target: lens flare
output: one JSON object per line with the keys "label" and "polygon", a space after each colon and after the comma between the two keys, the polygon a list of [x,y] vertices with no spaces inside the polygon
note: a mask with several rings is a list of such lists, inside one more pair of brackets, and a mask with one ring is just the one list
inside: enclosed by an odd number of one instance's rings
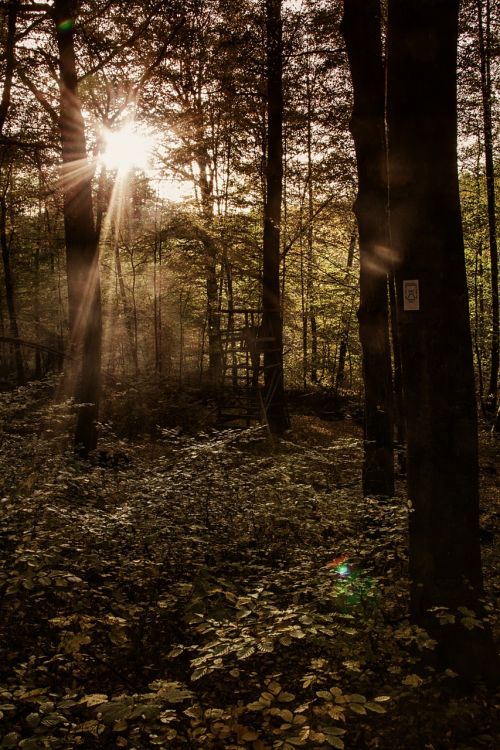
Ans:
{"label": "lens flare", "polygon": [[338,572],[338,568],[342,566],[349,559],[349,555],[341,555],[331,561],[325,565],[326,568],[335,571],[333,572]]}
{"label": "lens flare", "polygon": [[368,602],[374,603],[377,599],[378,593],[371,578],[359,566],[359,564],[348,555],[342,555],[335,558],[324,566],[330,573],[334,575],[334,589],[336,602],[342,612],[346,613],[351,612],[361,605],[368,606]]}
{"label": "lens flare", "polygon": [[150,164],[151,158],[155,145],[155,137],[147,130],[131,121],[116,131],[106,130],[104,134],[105,147],[101,157],[102,162],[107,169],[125,174],[135,169],[146,171]]}
{"label": "lens flare", "polygon": [[348,565],[347,564],[343,564],[339,566],[338,566],[336,570],[337,574],[341,576],[342,577],[347,577],[350,573],[350,569]]}
{"label": "lens flare", "polygon": [[73,19],[69,18],[68,18],[58,24],[57,27],[60,32],[65,32],[69,31],[74,27],[74,23]]}

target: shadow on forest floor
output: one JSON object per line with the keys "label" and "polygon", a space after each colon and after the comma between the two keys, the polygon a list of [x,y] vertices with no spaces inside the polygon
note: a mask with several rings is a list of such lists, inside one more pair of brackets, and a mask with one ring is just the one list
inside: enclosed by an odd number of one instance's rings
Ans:
{"label": "shadow on forest floor", "polygon": [[[177,429],[158,429],[156,438],[122,440],[107,425],[102,427],[102,451],[90,465],[77,461],[69,451],[65,431],[69,405],[49,403],[43,384],[1,395],[0,614],[0,748],[178,748],[292,750],[296,747],[399,750],[458,750],[495,748],[495,695],[480,684],[464,695],[457,675],[424,667],[420,655],[433,644],[424,631],[409,625],[406,532],[407,508],[402,481],[397,498],[361,498],[359,476],[362,451],[361,430],[352,420],[326,421],[302,414],[294,416],[292,434],[273,444],[262,428],[184,435]],[[496,447],[484,433],[482,444],[482,524],[486,584],[491,602],[499,591],[495,541],[500,519],[495,503]]]}

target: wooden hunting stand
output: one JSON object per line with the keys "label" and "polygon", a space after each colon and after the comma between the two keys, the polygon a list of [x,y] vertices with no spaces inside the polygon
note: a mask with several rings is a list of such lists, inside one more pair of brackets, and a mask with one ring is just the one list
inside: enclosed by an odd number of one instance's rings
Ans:
{"label": "wooden hunting stand", "polygon": [[274,377],[266,392],[264,385],[264,352],[272,349],[275,339],[266,335],[262,328],[262,314],[260,310],[248,308],[238,308],[233,310],[221,309],[221,331],[223,360],[222,383],[218,401],[218,420],[220,424],[243,423],[249,427],[254,421],[267,425],[267,408],[273,395]]}

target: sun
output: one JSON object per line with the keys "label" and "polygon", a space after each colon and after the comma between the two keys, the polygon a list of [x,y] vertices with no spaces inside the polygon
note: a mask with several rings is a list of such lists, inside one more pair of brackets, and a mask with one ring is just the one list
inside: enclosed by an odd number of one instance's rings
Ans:
{"label": "sun", "polygon": [[155,185],[158,198],[169,203],[179,203],[189,199],[192,194],[192,184],[187,180],[174,176],[171,170],[165,170],[165,158],[162,154],[162,137],[158,132],[131,120],[114,130],[105,128],[102,132],[103,146],[98,161],[108,170],[115,173],[115,192],[114,201],[119,203],[128,182],[128,177],[131,172],[139,169]]}
{"label": "sun", "polygon": [[101,156],[102,162],[106,168],[124,174],[135,169],[147,171],[150,165],[152,155],[155,145],[155,137],[147,129],[131,122],[124,125],[119,130],[106,130],[104,134],[105,146]]}

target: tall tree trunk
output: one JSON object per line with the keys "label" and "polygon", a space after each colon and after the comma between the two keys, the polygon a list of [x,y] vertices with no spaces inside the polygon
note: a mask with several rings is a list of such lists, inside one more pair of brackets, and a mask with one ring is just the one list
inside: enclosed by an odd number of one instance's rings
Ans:
{"label": "tall tree trunk", "polygon": [[346,44],[354,90],[354,101],[350,127],[356,150],[358,178],[358,194],[354,206],[359,232],[360,262],[360,305],[358,313],[360,336],[363,353],[363,366],[365,419],[363,485],[363,494],[392,496],[394,492],[392,379],[388,318],[387,278],[390,266],[387,208],[387,187],[384,102],[385,96],[385,79],[381,41],[381,15],[380,0],[345,0],[342,31]]}
{"label": "tall tree trunk", "polygon": [[154,317],[154,332],[155,354],[155,371],[161,376],[163,369],[162,342],[162,311],[161,307],[162,299],[162,281],[161,276],[162,270],[161,266],[162,256],[162,243],[161,232],[155,226],[155,235],[153,249],[153,265]]}
{"label": "tall tree trunk", "polygon": [[179,293],[179,369],[179,386],[182,386],[184,374],[184,324],[187,301],[187,293],[185,298],[183,298],[183,290],[181,289]]}
{"label": "tall tree trunk", "polygon": [[25,382],[24,366],[21,348],[19,341],[19,333],[16,310],[13,281],[10,260],[10,242],[7,236],[7,208],[5,196],[3,194],[0,198],[0,240],[2,255],[7,309],[10,327],[10,333],[13,340],[14,354],[14,359],[16,371],[17,384],[22,386]]}
{"label": "tall tree trunk", "polygon": [[[219,289],[217,275],[218,248],[215,239],[212,235],[213,229],[213,199],[212,180],[209,174],[209,160],[204,148],[201,148],[197,161],[199,172],[198,183],[203,217],[205,221],[205,231],[202,238],[204,247],[207,300],[207,321],[209,365],[209,381],[212,386],[218,386],[222,381],[222,354]],[[200,139],[204,136],[200,135]]]}
{"label": "tall tree trunk", "polygon": [[406,432],[403,403],[401,352],[399,332],[397,304],[394,267],[389,274],[389,296],[390,318],[390,327],[393,362],[393,387],[394,409],[394,423],[396,435],[398,460],[399,468],[403,475],[406,471],[406,456],[405,452],[406,436]]}
{"label": "tall tree trunk", "polygon": [[231,349],[231,380],[233,387],[237,388],[238,382],[237,356],[232,344],[234,335],[235,322],[234,313],[234,299],[233,276],[232,264],[226,250],[224,254],[223,264],[226,278],[227,302],[227,340]]}
{"label": "tall tree trunk", "polygon": [[60,90],[60,129],[62,149],[63,173],[64,225],[65,229],[69,319],[71,343],[70,351],[77,369],[75,373],[76,384],[75,395],[78,405],[77,420],[75,432],[75,449],[84,457],[97,446],[97,427],[101,382],[101,305],[98,240],[95,229],[92,205],[91,179],[92,171],[87,161],[84,124],[78,95],[74,41],[74,23],[76,3],[72,0],[55,0],[53,11],[59,56]]}
{"label": "tall tree trunk", "polygon": [[0,102],[0,135],[2,134],[4,125],[6,121],[10,105],[12,84],[15,67],[15,41],[17,18],[19,7],[17,2],[11,2],[8,8],[7,17],[7,33],[5,43],[4,57],[6,63],[2,96]]}
{"label": "tall tree trunk", "polygon": [[[302,231],[299,238],[300,258],[300,285],[301,307],[302,331],[302,378],[304,391],[307,386],[307,378],[309,369],[308,364],[309,359],[308,354],[308,321],[307,310],[306,287],[306,277],[304,259],[304,247]],[[302,209],[300,212],[300,221],[302,225]]]}
{"label": "tall tree trunk", "polygon": [[136,373],[137,375],[139,371],[138,359],[139,357],[138,338],[138,320],[137,299],[137,295],[136,291],[137,287],[137,267],[134,258],[134,249],[133,244],[130,249],[130,259],[132,275],[131,293],[132,305],[132,321],[133,343],[133,348],[132,355]]}
{"label": "tall tree trunk", "polygon": [[1,339],[0,346],[0,372],[3,376],[4,371],[8,369],[7,345],[4,341],[5,335],[5,326],[4,319],[2,297],[0,293],[0,335]]}
{"label": "tall tree trunk", "polygon": [[267,149],[266,172],[266,196],[264,213],[263,262],[263,303],[262,332],[267,342],[264,352],[264,372],[265,394],[268,424],[273,433],[279,434],[288,429],[289,423],[285,402],[283,370],[283,329],[280,296],[280,234],[283,164],[283,128],[282,41],[281,0],[266,0],[267,58]]}
{"label": "tall tree trunk", "polygon": [[308,68],[306,83],[307,105],[307,197],[308,215],[307,238],[307,274],[306,297],[306,325],[310,319],[311,331],[311,381],[316,384],[318,380],[318,352],[317,329],[316,310],[314,296],[313,271],[314,255],[313,239],[314,223],[314,196],[312,150],[312,122],[313,112],[312,89],[309,70]]}
{"label": "tall tree trunk", "polygon": [[498,254],[496,220],[495,176],[494,168],[493,139],[491,104],[492,93],[490,65],[490,21],[491,15],[490,0],[485,0],[485,30],[483,26],[483,0],[477,0],[481,79],[481,86],[483,109],[483,124],[486,178],[488,220],[490,255],[491,285],[492,303],[492,324],[491,347],[490,376],[487,396],[484,403],[488,411],[494,416],[496,413],[499,365],[499,293],[498,270]]}
{"label": "tall tree trunk", "polygon": [[[36,343],[40,344],[40,261],[40,250],[41,238],[39,235],[35,249],[34,264],[35,275],[34,286],[34,317],[36,329],[35,338]],[[40,379],[42,376],[42,361],[40,349],[36,348],[35,351],[35,370],[34,374],[36,379]]]}
{"label": "tall tree trunk", "polygon": [[[352,304],[348,303],[347,309],[343,311],[341,323],[342,327],[340,335],[340,341],[337,370],[335,380],[335,394],[338,395],[339,390],[343,385],[345,377],[345,364],[349,338],[351,317]],[[354,252],[357,236],[357,232],[353,231],[350,239],[346,267],[345,281],[348,285],[354,258]]]}
{"label": "tall tree trunk", "polygon": [[[6,63],[2,94],[0,102],[0,135],[2,134],[10,106],[12,85],[16,61],[15,56],[15,41],[17,18],[19,8],[17,2],[13,2],[8,6],[7,19],[7,33],[5,43],[4,57]],[[6,293],[7,312],[9,317],[10,331],[12,338],[17,340],[19,335],[15,306],[13,285],[10,261],[10,243],[7,237],[7,210],[6,199],[7,185],[1,199],[1,215],[0,236]],[[14,347],[14,359],[16,370],[17,383],[21,386],[25,381],[24,367],[21,348],[19,342],[15,340]]]}
{"label": "tall tree trunk", "polygon": [[118,238],[115,233],[114,244],[114,251],[115,271],[117,279],[125,328],[127,335],[129,344],[130,352],[135,374],[137,375],[138,371],[138,364],[137,349],[134,331],[133,311],[131,311],[128,300],[121,260]]}
{"label": "tall tree trunk", "polygon": [[[411,502],[410,537],[411,608],[415,621],[429,630],[438,643],[439,654],[458,672],[494,678],[498,673],[498,664],[488,629],[463,627],[459,606],[479,611],[482,583],[479,535],[477,424],[473,366],[457,166],[456,62],[459,0],[390,0],[388,27],[388,113],[391,230],[395,257],[408,456],[408,491]],[[455,624],[439,625],[432,608],[448,607],[457,615]]]}
{"label": "tall tree trunk", "polygon": [[217,277],[217,252],[216,243],[210,239],[205,238],[205,259],[207,302],[208,302],[207,311],[208,348],[209,358],[209,380],[212,386],[216,386],[220,385],[222,378],[222,351],[220,325],[219,301]]}
{"label": "tall tree trunk", "polygon": [[476,360],[478,379],[479,402],[485,415],[484,390],[484,384],[481,339],[481,333],[483,329],[482,311],[480,303],[480,299],[482,299],[483,275],[482,256],[482,240],[480,240],[477,247],[475,254],[474,283],[474,336],[473,334],[474,349],[476,356]]}

